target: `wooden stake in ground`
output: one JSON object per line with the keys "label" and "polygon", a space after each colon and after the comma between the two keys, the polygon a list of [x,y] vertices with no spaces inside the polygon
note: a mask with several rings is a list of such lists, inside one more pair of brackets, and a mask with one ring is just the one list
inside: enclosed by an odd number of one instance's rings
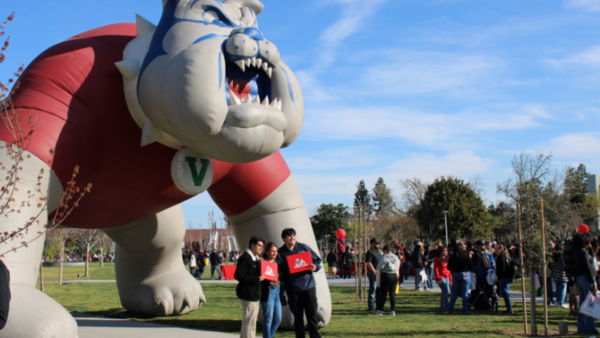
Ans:
{"label": "wooden stake in ground", "polygon": [[521,282],[522,300],[523,308],[524,330],[524,334],[526,335],[528,334],[527,311],[526,298],[525,283],[524,278],[525,280],[525,272],[523,250],[523,241],[522,230],[521,215],[520,208],[521,208],[520,204],[517,204],[517,211],[519,231],[519,256],[521,260],[520,263]]}
{"label": "wooden stake in ground", "polygon": [[44,285],[43,268],[43,259],[41,263],[40,261],[40,290],[41,292],[45,292],[44,289]]}
{"label": "wooden stake in ground", "polygon": [[545,229],[544,206],[544,201],[542,198],[541,203],[541,218],[542,240],[542,261],[543,277],[544,299],[544,322],[545,336],[548,337],[548,306],[547,301],[548,303],[547,280],[546,257],[546,234]]}
{"label": "wooden stake in ground", "polygon": [[355,221],[354,224],[353,228],[354,234],[354,246],[357,257],[355,257],[355,284],[356,298],[356,302],[359,302],[359,272],[358,274],[359,268],[358,259],[360,256],[359,250],[357,246],[357,235],[356,228],[357,226]]}
{"label": "wooden stake in ground", "polygon": [[59,268],[59,280],[58,285],[59,287],[62,285],[63,275],[63,271],[64,265],[63,267],[65,246],[64,243],[61,243],[60,245],[60,249]]}
{"label": "wooden stake in ground", "polygon": [[[533,257],[530,257],[529,261],[530,265],[530,296],[531,318],[531,336],[537,336],[536,306],[535,299],[536,290],[535,281],[535,270]],[[531,235],[530,239],[533,244],[534,238],[534,233],[530,199],[529,193],[530,187],[528,182],[526,185],[526,196],[527,196],[529,223]]]}

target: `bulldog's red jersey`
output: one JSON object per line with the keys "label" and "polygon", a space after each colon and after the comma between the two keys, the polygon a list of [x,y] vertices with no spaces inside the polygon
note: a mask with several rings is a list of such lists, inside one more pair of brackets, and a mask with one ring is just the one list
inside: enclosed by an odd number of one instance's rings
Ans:
{"label": "bulldog's red jersey", "polygon": [[[177,151],[157,143],[141,148],[141,130],[130,115],[125,100],[122,76],[113,63],[122,61],[123,49],[136,35],[136,24],[114,24],[86,32],[50,48],[34,60],[20,78],[21,85],[12,100],[24,127],[29,116],[34,116],[36,130],[28,150],[51,166],[65,187],[75,166],[81,166],[76,180],[79,187],[92,182],[93,189],[67,219],[65,225],[86,228],[107,228],[123,225],[155,214],[192,197],[177,189],[171,177],[171,161]],[[213,160],[213,180],[208,192],[226,215],[235,215],[247,210],[265,198],[290,176],[290,170],[278,152],[262,160],[246,164],[231,164]],[[0,129],[0,140],[12,142],[13,138],[3,124]],[[52,160],[50,149],[55,149],[56,154]]]}

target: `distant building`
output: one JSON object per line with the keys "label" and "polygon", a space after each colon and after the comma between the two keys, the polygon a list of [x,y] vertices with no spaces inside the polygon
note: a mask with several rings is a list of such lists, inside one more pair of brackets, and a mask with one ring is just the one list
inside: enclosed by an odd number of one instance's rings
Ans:
{"label": "distant building", "polygon": [[[600,175],[589,175],[587,180],[588,186],[588,192],[593,195],[598,196],[599,192],[600,179]],[[595,225],[599,230],[600,228],[600,217],[598,217]],[[600,210],[598,210],[598,214],[600,215]]]}

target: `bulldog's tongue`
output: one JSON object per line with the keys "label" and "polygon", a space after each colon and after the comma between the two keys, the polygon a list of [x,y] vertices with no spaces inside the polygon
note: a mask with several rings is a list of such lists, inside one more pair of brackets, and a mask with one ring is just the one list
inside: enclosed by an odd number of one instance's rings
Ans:
{"label": "bulldog's tongue", "polygon": [[251,92],[251,87],[248,81],[239,81],[235,78],[230,78],[229,81],[229,88],[242,102]]}

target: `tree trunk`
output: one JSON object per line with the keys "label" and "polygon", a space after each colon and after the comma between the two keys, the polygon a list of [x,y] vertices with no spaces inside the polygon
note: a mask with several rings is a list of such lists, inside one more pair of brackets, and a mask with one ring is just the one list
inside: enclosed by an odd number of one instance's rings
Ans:
{"label": "tree trunk", "polygon": [[85,263],[85,273],[84,277],[88,277],[89,275],[89,259],[90,245],[88,244],[86,244],[86,248]]}
{"label": "tree trunk", "polygon": [[103,248],[101,245],[100,250],[100,266],[103,267],[104,265],[103,259],[104,257],[103,252]]}
{"label": "tree trunk", "polygon": [[63,276],[63,271],[64,253],[64,243],[61,243],[60,250],[59,272],[59,288],[62,284]]}
{"label": "tree trunk", "polygon": [[44,285],[43,268],[43,262],[41,262],[40,265],[40,291],[43,292],[44,292]]}

